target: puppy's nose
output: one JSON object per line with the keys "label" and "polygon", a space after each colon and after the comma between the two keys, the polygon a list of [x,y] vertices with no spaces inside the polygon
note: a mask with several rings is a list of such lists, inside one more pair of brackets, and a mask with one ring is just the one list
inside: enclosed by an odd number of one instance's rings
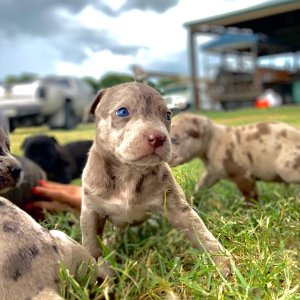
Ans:
{"label": "puppy's nose", "polygon": [[150,135],[149,133],[148,140],[149,144],[154,148],[157,148],[163,145],[166,138],[166,136],[161,134],[151,133]]}
{"label": "puppy's nose", "polygon": [[15,166],[11,168],[10,171],[11,175],[14,179],[18,179],[20,177],[21,169],[20,167]]}

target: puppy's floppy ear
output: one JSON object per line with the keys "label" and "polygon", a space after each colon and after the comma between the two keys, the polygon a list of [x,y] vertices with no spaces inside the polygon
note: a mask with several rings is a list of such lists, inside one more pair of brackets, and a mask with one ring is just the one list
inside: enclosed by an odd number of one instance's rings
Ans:
{"label": "puppy's floppy ear", "polygon": [[194,118],[193,117],[193,122],[197,127],[198,135],[199,139],[200,137],[203,138],[203,136],[208,135],[210,135],[212,130],[213,123],[212,122],[209,118],[202,116],[198,116]]}
{"label": "puppy's floppy ear", "polygon": [[101,99],[104,95],[106,91],[106,89],[103,89],[99,91],[96,96],[93,103],[92,104],[90,108],[90,114],[93,114],[94,116],[96,108]]}
{"label": "puppy's floppy ear", "polygon": [[58,143],[57,139],[53,136],[49,136],[49,138],[51,138],[54,142],[55,144],[59,144]]}
{"label": "puppy's floppy ear", "polygon": [[201,131],[202,124],[201,120],[197,117],[195,116],[190,119],[190,122],[187,122],[186,126],[186,134],[191,137],[194,138],[199,138],[202,130]]}

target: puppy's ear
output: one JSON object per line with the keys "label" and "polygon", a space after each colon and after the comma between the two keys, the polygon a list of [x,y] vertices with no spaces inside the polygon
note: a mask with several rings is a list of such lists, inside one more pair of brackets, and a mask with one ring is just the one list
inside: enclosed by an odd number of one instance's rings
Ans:
{"label": "puppy's ear", "polygon": [[54,136],[50,136],[50,138],[55,142],[53,143],[58,144],[58,142],[56,138]]}
{"label": "puppy's ear", "polygon": [[99,91],[96,96],[93,103],[92,104],[90,108],[90,112],[89,113],[93,115],[95,114],[95,111],[97,106],[101,99],[104,95],[106,91],[106,89],[103,89]]}
{"label": "puppy's ear", "polygon": [[196,132],[194,136],[192,137],[197,138],[203,138],[204,135],[210,134],[211,129],[212,125],[212,121],[209,119],[203,116],[197,116],[191,119],[194,127],[194,129]]}

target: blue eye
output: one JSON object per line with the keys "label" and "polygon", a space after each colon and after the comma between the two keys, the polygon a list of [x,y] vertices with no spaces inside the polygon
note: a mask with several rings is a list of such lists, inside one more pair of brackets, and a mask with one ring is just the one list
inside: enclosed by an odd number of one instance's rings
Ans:
{"label": "blue eye", "polygon": [[165,117],[167,121],[171,121],[171,112],[167,112]]}
{"label": "blue eye", "polygon": [[127,117],[129,114],[128,110],[124,107],[123,107],[121,108],[120,108],[116,111],[116,115],[119,117]]}

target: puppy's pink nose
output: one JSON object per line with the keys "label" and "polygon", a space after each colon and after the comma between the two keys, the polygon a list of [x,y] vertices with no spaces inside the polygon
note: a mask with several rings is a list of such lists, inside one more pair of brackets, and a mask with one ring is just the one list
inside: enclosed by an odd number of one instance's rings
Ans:
{"label": "puppy's pink nose", "polygon": [[148,137],[148,141],[149,143],[153,148],[157,148],[163,145],[166,138],[166,136],[161,134],[151,133],[150,133]]}

